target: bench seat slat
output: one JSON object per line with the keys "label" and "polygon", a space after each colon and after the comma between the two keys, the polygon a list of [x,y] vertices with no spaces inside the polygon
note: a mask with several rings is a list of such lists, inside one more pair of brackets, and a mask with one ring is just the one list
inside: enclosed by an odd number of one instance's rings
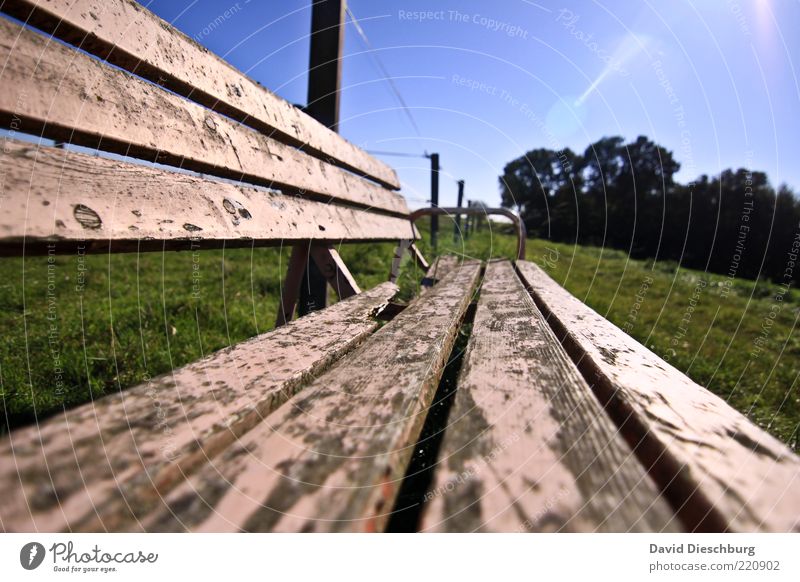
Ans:
{"label": "bench seat slat", "polygon": [[116,65],[253,127],[280,141],[297,146],[321,158],[334,160],[338,164],[368,176],[391,188],[398,189],[399,183],[394,170],[353,145],[309,116],[261,86],[136,2],[129,0],[5,0],[0,7],[2,11]]}
{"label": "bench seat slat", "polygon": [[800,531],[800,459],[783,444],[759,428],[717,396],[690,379],[564,290],[540,268],[532,263],[520,262],[517,266],[543,312],[586,377],[592,378],[596,391],[630,442],[639,442],[639,450],[652,466],[651,472],[677,505],[684,521],[697,529],[742,531]]}
{"label": "bench seat slat", "polygon": [[61,414],[38,425],[15,431],[0,440],[0,523],[6,531],[113,530],[135,526],[137,518],[190,471],[230,445],[332,363],[371,334],[379,323],[369,315],[386,304],[398,289],[393,283],[384,284],[275,330],[212,354],[201,360],[133,388]]}
{"label": "bench seat slat", "polygon": [[426,296],[416,301],[367,341],[219,457],[168,496],[166,507],[153,514],[144,524],[147,530],[246,531],[381,531],[386,522],[452,346],[457,329],[469,303],[479,275],[479,264],[471,261],[455,271]]}
{"label": "bench seat slat", "polygon": [[59,149],[6,140],[0,156],[0,167],[6,199],[0,219],[0,255],[43,252],[49,242],[77,240],[89,251],[146,250],[149,245],[158,250],[175,246],[219,242],[228,245],[279,244],[308,239],[335,241],[389,240],[416,237],[408,219],[338,205],[326,204],[241,185],[237,185]]}
{"label": "bench seat slat", "polygon": [[454,402],[449,415],[422,530],[437,531],[520,531],[674,531],[680,527],[674,515],[601,408],[586,382],[559,344],[517,276],[510,261],[488,264]]}
{"label": "bench seat slat", "polygon": [[408,214],[407,204],[401,195],[277,141],[208,109],[45,37],[5,19],[0,19],[0,62],[5,63],[0,73],[0,122],[19,131],[61,141],[181,167],[186,169],[278,188],[284,188],[326,201],[332,199],[400,214]]}
{"label": "bench seat slat", "polygon": [[436,283],[444,278],[464,260],[454,255],[449,254],[438,256],[427,270],[424,283],[421,289],[421,294],[427,293]]}

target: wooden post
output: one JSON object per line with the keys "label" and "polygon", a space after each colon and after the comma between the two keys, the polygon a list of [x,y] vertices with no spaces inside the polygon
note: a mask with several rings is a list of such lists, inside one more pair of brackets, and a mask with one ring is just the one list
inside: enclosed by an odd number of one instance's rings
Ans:
{"label": "wooden post", "polygon": [[[318,121],[334,131],[338,131],[341,72],[341,60],[344,42],[345,0],[315,0],[312,7],[309,76],[306,112]],[[304,315],[312,311],[324,308],[327,303],[327,280],[313,260],[308,260],[300,290],[299,314]]]}
{"label": "wooden post", "polygon": [[[454,242],[458,241],[461,235],[461,215],[457,213],[455,218],[454,233]],[[458,187],[457,208],[461,208],[463,203],[464,187],[464,180],[457,181]]]}
{"label": "wooden post", "polygon": [[[439,153],[434,153],[430,155],[431,163],[431,208],[439,208],[439,172],[440,168],[439,161]],[[438,245],[438,228],[439,230],[438,216],[431,216],[431,244],[433,249],[436,250]]]}
{"label": "wooden post", "polygon": [[342,53],[344,44],[345,0],[314,0],[312,8],[309,72],[306,112],[331,130],[338,132]]}

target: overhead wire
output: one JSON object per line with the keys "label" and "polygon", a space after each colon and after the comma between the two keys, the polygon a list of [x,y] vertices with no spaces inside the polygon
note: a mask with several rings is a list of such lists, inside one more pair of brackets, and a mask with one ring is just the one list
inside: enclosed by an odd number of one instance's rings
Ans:
{"label": "overhead wire", "polygon": [[390,74],[381,60],[358,20],[353,13],[348,5],[345,10],[347,14],[362,41],[368,50],[368,54],[379,71],[383,76],[389,87],[412,126],[419,139],[423,137],[418,125],[411,111]]}
{"label": "overhead wire", "polygon": [[426,154],[415,154],[403,152],[380,151],[378,150],[367,150],[367,153],[374,155],[378,155],[399,157],[420,158],[427,158],[430,157]]}
{"label": "overhead wire", "polygon": [[[360,23],[351,10],[349,6],[346,6],[346,13],[366,48],[368,54],[379,71],[383,76],[389,87],[413,128],[418,138],[423,138],[422,134],[410,108],[408,106],[399,89],[371,43]],[[375,155],[415,158],[431,158],[430,154],[426,150],[424,154],[416,154],[399,152],[368,150],[368,153]],[[439,170],[441,172],[445,168],[440,165]]]}

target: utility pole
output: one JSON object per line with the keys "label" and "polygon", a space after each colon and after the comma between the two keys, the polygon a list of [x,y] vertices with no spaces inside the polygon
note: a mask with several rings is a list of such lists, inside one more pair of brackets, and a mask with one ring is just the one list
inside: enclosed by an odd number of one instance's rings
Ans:
{"label": "utility pole", "polygon": [[[439,208],[439,176],[440,166],[438,153],[430,153],[431,165],[431,208]],[[431,216],[431,244],[433,249],[436,250],[438,245],[438,228],[439,230],[438,216]]]}
{"label": "utility pole", "polygon": [[341,74],[344,39],[346,1],[342,0],[313,0],[311,26],[309,73],[306,113],[333,131],[338,132]]}
{"label": "utility pole", "polygon": [[[461,215],[456,213],[456,217],[454,229],[454,242],[457,242],[461,236]],[[465,181],[460,179],[457,183],[458,187],[457,207],[461,208],[463,203],[464,187]]]}
{"label": "utility pole", "polygon": [[[305,112],[330,129],[338,132],[342,53],[344,43],[345,13],[346,5],[345,0],[314,0],[312,8],[308,91]],[[308,257],[299,297],[298,310],[300,316],[325,307],[327,303],[327,282],[314,261]]]}

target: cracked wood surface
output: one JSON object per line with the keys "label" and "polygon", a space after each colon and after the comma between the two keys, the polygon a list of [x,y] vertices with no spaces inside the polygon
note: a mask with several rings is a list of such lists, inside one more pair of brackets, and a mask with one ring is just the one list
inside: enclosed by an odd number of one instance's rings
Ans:
{"label": "cracked wood surface", "polygon": [[0,217],[0,254],[19,254],[24,246],[26,254],[45,249],[48,242],[75,240],[92,250],[108,252],[109,248],[141,250],[150,244],[160,251],[165,247],[162,241],[187,246],[216,241],[249,245],[262,241],[325,240],[379,240],[413,238],[415,234],[409,220],[356,208],[311,201],[261,189],[182,174],[8,139],[0,153],[0,168],[6,197]]}
{"label": "cracked wood surface", "polygon": [[324,201],[331,199],[400,214],[408,214],[406,202],[401,195],[309,155],[152,84],[4,19],[0,19],[0,61],[6,63],[0,72],[0,121],[18,131],[65,142],[172,165],[186,169],[271,187],[282,188]]}
{"label": "cracked wood surface", "polygon": [[630,442],[637,442],[640,455],[685,522],[697,529],[749,532],[764,531],[800,531],[800,459],[782,443],[759,428],[721,399],[690,379],[564,290],[541,269],[532,263],[518,262],[520,274],[533,293],[537,303],[570,353]]}
{"label": "cracked wood surface", "polygon": [[66,412],[34,426],[12,432],[0,440],[0,524],[5,531],[117,530],[123,527],[134,529],[138,519],[190,472],[231,445],[327,367],[370,335],[378,325],[370,314],[386,305],[398,289],[394,284],[386,283],[277,329],[215,353],[199,361],[129,389]]}
{"label": "cracked wood surface", "polygon": [[381,531],[386,522],[452,346],[457,329],[471,299],[479,275],[480,263],[469,261],[456,270],[425,297],[418,300],[308,387],[167,497],[167,506],[147,518],[143,526],[150,531],[174,530],[213,531]]}
{"label": "cracked wood surface", "polygon": [[534,531],[674,531],[681,528],[670,509],[601,408],[594,394],[561,346],[517,276],[510,261],[488,264],[452,409],[449,416],[422,525],[422,531],[488,531],[511,532]]}
{"label": "cracked wood surface", "polygon": [[453,255],[444,255],[437,258],[427,273],[428,276],[438,281],[444,279],[450,272],[458,267],[465,259]]}
{"label": "cracked wood surface", "polygon": [[430,285],[423,285],[420,290],[420,294],[425,294],[436,285],[436,283],[445,277],[461,263],[465,259],[449,254],[447,255],[441,255],[437,257],[427,271],[425,277]]}
{"label": "cracked wood surface", "polygon": [[368,176],[393,189],[400,187],[396,174],[390,167],[347,141],[289,103],[267,90],[133,0],[6,0],[1,3],[0,10],[103,59],[250,126],[280,141],[300,147],[314,155]]}

